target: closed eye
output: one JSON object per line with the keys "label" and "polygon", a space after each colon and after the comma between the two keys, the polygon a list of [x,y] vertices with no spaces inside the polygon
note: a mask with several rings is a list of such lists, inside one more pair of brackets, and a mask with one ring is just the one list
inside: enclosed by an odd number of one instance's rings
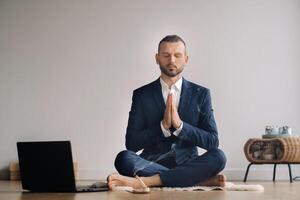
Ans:
{"label": "closed eye", "polygon": [[178,58],[182,58],[184,56],[180,53],[178,53],[174,55],[176,56],[174,57]]}
{"label": "closed eye", "polygon": [[164,55],[162,56],[166,58],[170,57],[170,54],[165,53],[161,54]]}

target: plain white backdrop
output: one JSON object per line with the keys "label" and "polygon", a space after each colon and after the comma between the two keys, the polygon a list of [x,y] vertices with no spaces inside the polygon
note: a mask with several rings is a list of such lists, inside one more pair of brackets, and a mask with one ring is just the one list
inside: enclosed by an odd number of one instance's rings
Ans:
{"label": "plain white backdrop", "polygon": [[[262,136],[266,125],[291,126],[294,133],[300,134],[300,86],[300,1],[296,0],[204,0],[182,1],[152,0],[154,1],[128,0],[106,1],[96,0],[0,0],[0,178],[4,179],[8,178],[8,163],[17,159],[16,141],[61,140],[71,140],[74,160],[79,161],[79,175],[81,179],[102,179],[114,170],[113,162],[116,154],[125,148],[125,133],[133,89],[137,88],[158,78],[160,71],[154,59],[158,43],[166,34],[179,34],[186,42],[191,62],[185,67],[184,78],[211,89],[212,99],[220,137],[220,146],[226,153],[228,160],[227,166],[224,172],[230,179],[242,179],[248,163],[244,155],[243,146],[248,138]],[[260,179],[271,180],[272,166],[261,166],[251,169],[248,179]],[[288,180],[287,166],[278,168],[278,178]],[[300,175],[300,167],[293,166],[294,175]]]}

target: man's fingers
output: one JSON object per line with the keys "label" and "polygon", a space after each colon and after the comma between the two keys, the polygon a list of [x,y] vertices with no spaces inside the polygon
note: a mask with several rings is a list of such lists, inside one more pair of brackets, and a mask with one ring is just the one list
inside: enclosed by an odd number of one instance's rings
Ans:
{"label": "man's fingers", "polygon": [[173,100],[170,104],[170,107],[173,112],[176,111],[177,111],[177,109],[176,105],[174,101]]}
{"label": "man's fingers", "polygon": [[167,105],[170,109],[171,104],[172,106],[172,100],[173,102],[172,98],[173,98],[171,93],[169,93],[167,99]]}
{"label": "man's fingers", "polygon": [[172,102],[172,95],[173,94],[169,93],[167,99],[168,102]]}
{"label": "man's fingers", "polygon": [[172,94],[168,94],[166,102],[165,115],[164,113],[163,125],[166,129],[170,128],[170,127],[172,123]]}

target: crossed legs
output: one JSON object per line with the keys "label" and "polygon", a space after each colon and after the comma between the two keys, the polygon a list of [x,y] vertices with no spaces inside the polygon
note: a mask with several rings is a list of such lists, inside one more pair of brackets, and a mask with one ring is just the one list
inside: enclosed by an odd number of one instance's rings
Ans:
{"label": "crossed legs", "polygon": [[224,186],[226,179],[225,175],[216,175],[225,167],[226,159],[224,153],[218,149],[209,151],[202,155],[191,159],[188,162],[170,169],[164,166],[144,159],[137,155],[131,151],[123,151],[119,153],[115,161],[115,167],[120,174],[113,174],[108,177],[108,184],[110,188],[117,186],[130,186],[134,188],[141,188],[141,183],[132,176],[139,175],[144,183],[149,187],[159,186],[176,187],[184,187],[196,185],[217,186]]}

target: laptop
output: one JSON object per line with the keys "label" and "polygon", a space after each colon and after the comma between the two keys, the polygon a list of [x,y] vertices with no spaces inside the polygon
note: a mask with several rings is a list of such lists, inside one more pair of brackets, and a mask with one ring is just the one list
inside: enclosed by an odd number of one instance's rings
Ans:
{"label": "laptop", "polygon": [[76,186],[73,164],[71,145],[71,141],[44,141],[40,142],[17,142],[17,148],[19,161],[22,186],[23,190],[28,190],[32,192],[90,192],[107,191],[108,189],[107,185],[104,181],[103,184],[95,184],[87,186]]}

